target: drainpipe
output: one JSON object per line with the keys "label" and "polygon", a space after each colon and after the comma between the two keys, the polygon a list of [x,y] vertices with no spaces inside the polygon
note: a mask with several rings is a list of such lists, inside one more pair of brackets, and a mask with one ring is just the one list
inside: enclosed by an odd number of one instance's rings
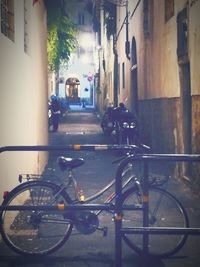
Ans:
{"label": "drainpipe", "polygon": [[126,23],[125,21],[126,25],[126,36],[125,47],[125,51],[127,59],[130,60],[130,49],[129,34],[129,25],[128,18],[129,14],[128,9],[128,0],[126,0]]}
{"label": "drainpipe", "polygon": [[114,35],[113,41],[113,45],[114,61],[114,106],[118,106],[118,57],[117,46],[117,42],[116,35]]}

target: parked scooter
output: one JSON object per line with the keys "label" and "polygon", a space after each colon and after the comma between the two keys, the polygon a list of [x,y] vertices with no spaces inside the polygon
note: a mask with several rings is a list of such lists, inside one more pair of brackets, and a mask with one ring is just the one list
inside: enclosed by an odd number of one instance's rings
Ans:
{"label": "parked scooter", "polygon": [[52,114],[51,107],[51,103],[52,102],[48,101],[48,125],[50,130],[50,126],[52,125]]}
{"label": "parked scooter", "polygon": [[130,111],[126,110],[128,111],[122,112],[122,113],[118,121],[117,122],[117,143],[120,144],[127,144],[125,145],[137,144],[138,138],[138,126],[136,121],[133,115]]}
{"label": "parked scooter", "polygon": [[49,116],[49,130],[51,127],[52,126],[54,132],[58,130],[60,114],[61,114],[60,105],[58,98],[54,95],[51,96],[51,101],[49,103],[48,118]]}
{"label": "parked scooter", "polygon": [[138,129],[138,120],[135,114],[131,112],[125,107],[123,103],[120,103],[119,106],[112,111],[112,115],[114,123],[114,129],[112,133],[115,136],[117,144],[121,145],[122,144],[130,145],[131,144],[137,144],[139,136]]}
{"label": "parked scooter", "polygon": [[103,132],[106,136],[110,136],[114,129],[114,125],[115,123],[112,116],[113,107],[107,107],[107,108],[102,118],[101,123],[101,127]]}

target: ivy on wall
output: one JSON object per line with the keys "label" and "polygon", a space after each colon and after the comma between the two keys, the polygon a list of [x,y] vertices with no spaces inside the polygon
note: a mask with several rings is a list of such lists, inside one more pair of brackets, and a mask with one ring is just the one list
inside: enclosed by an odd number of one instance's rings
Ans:
{"label": "ivy on wall", "polygon": [[49,67],[51,71],[58,71],[60,64],[68,62],[71,52],[75,49],[77,42],[76,37],[76,31],[77,31],[75,26],[66,13],[63,5],[61,0],[54,1],[46,0],[45,3],[47,10],[47,20],[48,34],[47,45],[48,61]]}

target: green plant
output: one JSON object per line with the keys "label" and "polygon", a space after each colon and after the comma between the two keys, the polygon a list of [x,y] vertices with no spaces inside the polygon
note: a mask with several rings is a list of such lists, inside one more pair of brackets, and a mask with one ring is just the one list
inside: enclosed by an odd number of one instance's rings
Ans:
{"label": "green plant", "polygon": [[47,45],[48,61],[49,67],[51,71],[58,71],[60,64],[67,63],[69,59],[71,53],[75,48],[77,43],[76,36],[77,29],[69,17],[65,12],[65,8],[61,5],[62,1],[58,0],[56,1],[46,0],[45,3],[47,10],[47,22],[48,32]]}
{"label": "green plant", "polygon": [[107,30],[107,36],[109,39],[112,34],[113,36],[116,31],[116,6],[112,3],[109,2],[105,0],[104,3],[104,22],[106,26]]}

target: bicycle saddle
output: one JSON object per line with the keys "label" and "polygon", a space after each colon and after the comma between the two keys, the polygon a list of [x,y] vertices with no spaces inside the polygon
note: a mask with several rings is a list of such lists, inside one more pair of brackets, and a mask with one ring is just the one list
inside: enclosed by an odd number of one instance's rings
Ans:
{"label": "bicycle saddle", "polygon": [[68,168],[72,169],[80,166],[83,164],[84,164],[84,159],[82,158],[69,158],[61,156],[62,157],[58,157],[57,161],[59,166],[62,171],[64,171]]}

